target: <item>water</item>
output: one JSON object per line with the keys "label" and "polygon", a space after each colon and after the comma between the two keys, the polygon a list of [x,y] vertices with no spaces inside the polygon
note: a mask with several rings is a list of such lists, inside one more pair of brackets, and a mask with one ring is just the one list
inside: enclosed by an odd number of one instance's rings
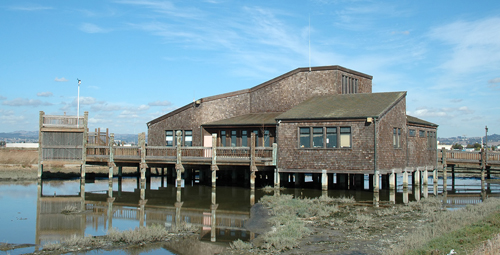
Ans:
{"label": "water", "polygon": [[[84,254],[183,254],[215,251],[228,246],[229,242],[239,239],[246,241],[252,240],[257,235],[245,229],[245,225],[251,216],[250,207],[267,193],[259,189],[252,191],[246,188],[220,186],[215,189],[202,185],[187,185],[177,188],[160,177],[152,177],[146,184],[142,184],[134,177],[121,179],[115,178],[110,186],[107,179],[99,179],[85,183],[78,180],[53,180],[7,183],[0,183],[0,203],[3,207],[0,211],[0,242],[41,245],[51,242],[58,242],[62,237],[75,236],[96,236],[105,235],[110,228],[125,230],[133,229],[140,226],[163,225],[167,227],[184,222],[194,225],[200,230],[200,235],[195,240],[184,240],[185,243],[172,244],[168,247],[164,244],[124,250],[105,251],[101,250],[89,252]],[[480,178],[448,178],[447,196],[443,198],[446,207],[452,209],[462,207],[466,204],[481,202],[481,184]],[[364,183],[366,190],[351,190],[289,189],[281,190],[280,194],[291,194],[297,197],[316,197],[327,195],[332,197],[351,196],[359,202],[371,203],[375,195],[367,189],[368,180],[366,175]],[[394,200],[396,204],[416,200],[427,194],[433,194],[435,188],[430,176],[427,192],[410,188],[404,191],[400,184],[395,193],[388,190],[381,190],[378,200],[385,203]],[[485,184],[485,189],[482,195],[497,196],[500,192],[500,184]],[[21,254],[35,251],[37,247],[28,247],[2,252],[0,254]],[[79,214],[60,214],[66,207],[86,211]],[[442,182],[440,178],[437,192],[442,195]],[[398,176],[397,184],[402,183],[402,177]],[[305,182],[313,180],[307,177]]]}

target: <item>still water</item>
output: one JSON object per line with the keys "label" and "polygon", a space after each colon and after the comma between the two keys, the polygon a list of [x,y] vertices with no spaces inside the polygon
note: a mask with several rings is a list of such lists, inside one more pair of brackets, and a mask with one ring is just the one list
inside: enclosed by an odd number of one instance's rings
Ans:
{"label": "still water", "polygon": [[[0,183],[0,229],[0,243],[44,245],[49,242],[56,242],[65,237],[90,235],[94,236],[105,235],[109,228],[127,230],[142,226],[161,224],[167,227],[184,222],[192,224],[201,230],[197,240],[190,240],[167,247],[162,245],[134,249],[106,251],[94,251],[85,254],[181,254],[216,251],[228,246],[230,242],[239,239],[246,241],[252,240],[257,235],[245,229],[246,224],[252,216],[250,208],[263,196],[269,194],[259,189],[252,191],[247,188],[220,186],[214,189],[208,186],[195,184],[176,187],[160,177],[153,177],[145,183],[141,184],[137,178],[115,178],[111,184],[105,178],[82,182],[78,179],[72,180],[49,180],[25,182]],[[481,195],[495,196],[500,194],[500,184],[486,184],[482,186],[480,178],[449,178],[447,184],[447,196],[443,199],[447,208],[457,208],[469,203],[481,202]],[[296,189],[290,188],[280,191],[281,194],[291,194],[297,197],[316,197],[327,195],[332,197],[351,196],[359,202],[370,202],[374,200],[373,192],[367,191],[368,177],[365,177],[365,190],[336,190],[322,191],[318,189]],[[382,203],[393,201],[400,203],[416,200],[427,194],[442,193],[442,180],[440,179],[437,186],[433,186],[432,176],[429,180],[430,186],[420,191],[414,189],[404,190],[399,184],[395,193],[387,190],[382,190],[378,199]],[[34,252],[37,248],[32,246],[8,251],[0,254],[20,254]],[[70,208],[85,211],[78,214],[61,214],[62,210]],[[398,176],[398,184],[402,183],[402,177]],[[482,194],[481,187],[486,187]],[[186,247],[192,249],[187,252]]]}

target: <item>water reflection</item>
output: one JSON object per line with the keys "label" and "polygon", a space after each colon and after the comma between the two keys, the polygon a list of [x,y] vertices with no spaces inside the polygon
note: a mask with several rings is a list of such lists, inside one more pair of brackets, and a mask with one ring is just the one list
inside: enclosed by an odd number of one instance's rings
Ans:
{"label": "water reflection", "polygon": [[[196,239],[210,244],[213,249],[227,247],[228,243],[237,239],[252,241],[257,235],[247,230],[246,225],[252,217],[250,208],[266,193],[261,189],[253,190],[244,188],[219,186],[215,187],[193,184],[184,184],[177,186],[165,182],[165,178],[153,177],[141,182],[139,178],[131,178],[116,178],[110,183],[107,179],[82,181],[78,180],[51,180],[12,185],[0,184],[0,204],[5,205],[0,213],[0,225],[13,231],[0,233],[0,241],[43,244],[71,236],[104,235],[109,228],[116,228],[123,231],[141,226],[148,226],[159,224],[170,227],[186,223],[194,225],[200,230],[200,234]],[[447,208],[455,208],[484,201],[487,197],[498,196],[500,192],[499,184],[491,184],[478,178],[435,179],[433,175],[426,178],[425,172],[419,185],[413,185],[413,177],[403,174],[396,177],[395,189],[382,189],[378,192],[372,192],[368,189],[354,190],[289,189],[275,190],[275,195],[290,194],[298,198],[327,196],[332,197],[353,197],[356,201],[369,204],[373,201],[382,204],[405,204],[428,196],[439,195]],[[160,247],[160,251],[182,249],[183,244],[179,243],[179,248]],[[365,187],[369,186],[368,175],[365,179]],[[199,244],[191,243],[190,247],[194,249]],[[70,213],[61,214],[62,210]]]}

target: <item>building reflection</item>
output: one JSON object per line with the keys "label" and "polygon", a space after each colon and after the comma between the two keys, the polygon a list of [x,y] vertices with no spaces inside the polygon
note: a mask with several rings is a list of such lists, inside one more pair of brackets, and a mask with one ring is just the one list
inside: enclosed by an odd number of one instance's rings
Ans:
{"label": "building reflection", "polygon": [[[58,241],[66,237],[79,236],[100,231],[103,233],[113,227],[124,230],[141,226],[163,225],[168,228],[186,224],[194,226],[200,230],[199,239],[211,242],[230,242],[238,239],[250,241],[255,235],[245,229],[245,224],[250,218],[251,201],[255,199],[255,193],[247,189],[224,187],[217,187],[219,194],[215,188],[199,185],[195,186],[179,187],[164,185],[163,180],[161,186],[152,190],[149,182],[140,183],[140,179],[130,178],[120,178],[108,183],[108,189],[91,192],[85,191],[86,185],[84,181],[80,182],[80,192],[76,195],[47,195],[43,193],[44,181],[38,181],[36,244]],[[132,187],[127,190],[122,190],[123,186]],[[222,204],[218,203],[217,198],[221,200]],[[66,210],[71,213],[61,213]],[[119,190],[113,190],[114,186]],[[138,182],[136,187],[134,182]]]}

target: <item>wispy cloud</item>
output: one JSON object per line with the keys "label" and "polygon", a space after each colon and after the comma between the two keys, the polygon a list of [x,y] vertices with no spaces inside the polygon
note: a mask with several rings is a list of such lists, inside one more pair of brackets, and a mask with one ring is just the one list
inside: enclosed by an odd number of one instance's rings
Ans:
{"label": "wispy cloud", "polygon": [[473,72],[497,68],[500,63],[500,32],[500,17],[492,17],[474,21],[459,21],[433,28],[429,34],[430,38],[440,41],[447,46],[451,46],[447,59],[440,67],[451,74],[463,74],[467,75]]}
{"label": "wispy cloud", "polygon": [[89,23],[84,23],[80,26],[80,30],[86,33],[106,33],[110,31],[107,29],[102,28],[97,25]]}
{"label": "wispy cloud", "polygon": [[0,100],[4,100],[7,99],[7,98],[1,95],[0,96]]}
{"label": "wispy cloud", "polygon": [[148,103],[149,106],[170,106],[173,104],[169,101],[165,100],[163,101],[156,101]]}
{"label": "wispy cloud", "polygon": [[9,7],[10,10],[23,11],[37,11],[50,10],[54,8],[52,7],[37,5],[24,5],[22,6],[13,6]]}
{"label": "wispy cloud", "polygon": [[205,13],[198,9],[194,8],[184,8],[176,6],[173,2],[167,1],[163,1],[141,0],[124,0],[120,1],[116,1],[117,3],[124,4],[133,5],[150,9],[157,13],[166,14],[169,16],[174,17],[182,18],[199,19],[206,15]]}
{"label": "wispy cloud", "polygon": [[40,97],[49,97],[53,96],[53,93],[51,92],[41,92],[37,93],[37,96]]}
{"label": "wispy cloud", "polygon": [[454,118],[452,117],[462,116],[475,113],[474,112],[474,111],[470,109],[466,106],[460,106],[462,107],[449,108],[451,107],[440,108],[438,109],[434,108],[420,107],[415,110],[416,111],[410,112],[408,110],[407,114],[416,116],[417,117],[447,117]]}
{"label": "wispy cloud", "polygon": [[488,83],[492,84],[499,83],[500,83],[500,77],[496,78],[495,78],[488,81]]}
{"label": "wispy cloud", "polygon": [[31,106],[35,107],[40,106],[48,106],[52,105],[52,103],[46,102],[36,99],[17,98],[12,100],[2,102],[3,105],[14,106]]}
{"label": "wispy cloud", "polygon": [[65,78],[64,77],[60,78],[56,77],[54,81],[59,82],[67,82],[69,81]]}

